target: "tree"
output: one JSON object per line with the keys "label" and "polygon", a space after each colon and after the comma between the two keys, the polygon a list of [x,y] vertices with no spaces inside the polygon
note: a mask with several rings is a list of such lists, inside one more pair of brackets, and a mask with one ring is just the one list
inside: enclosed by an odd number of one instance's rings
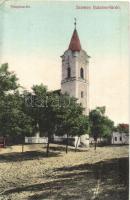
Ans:
{"label": "tree", "polygon": [[103,115],[102,120],[100,131],[100,137],[107,138],[111,138],[111,136],[114,126],[114,122],[107,117],[108,116],[104,116]]}
{"label": "tree", "polygon": [[69,137],[79,135],[80,131],[79,129],[82,129],[83,132],[81,133],[85,132],[83,130],[83,124],[81,127],[81,123],[83,123],[83,118],[82,117],[82,121],[79,122],[79,120],[81,120],[82,113],[83,111],[83,107],[79,104],[77,103],[75,98],[68,96],[70,95],[64,94],[63,96],[63,94],[61,95],[64,102],[65,102],[61,108],[60,111],[59,115],[57,119],[58,123],[57,124],[57,132],[55,132],[59,135],[66,135],[66,154],[68,151]]}
{"label": "tree", "polygon": [[97,138],[100,137],[100,138],[103,137],[109,137],[111,135],[114,125],[113,121],[109,119],[109,118],[105,116],[105,107],[97,107],[97,108],[91,111],[89,115],[89,119],[90,123],[91,134],[93,137],[95,141],[95,149],[96,151],[97,142]]}
{"label": "tree", "polygon": [[[45,117],[44,115],[45,122],[44,126],[46,127],[47,137],[48,137],[47,152],[47,156],[49,152],[49,145],[53,136],[56,132],[57,125],[58,121],[58,116],[60,115],[61,109],[59,102],[59,95],[57,93],[49,92],[48,91],[47,101],[47,105],[45,109]],[[43,117],[42,118],[43,120]],[[43,126],[43,123],[42,124]]]}
{"label": "tree", "polygon": [[96,151],[97,139],[99,136],[100,131],[101,117],[101,112],[100,114],[99,110],[95,109],[96,110],[92,110],[89,114],[90,128],[92,137],[94,138],[95,144],[95,149]]}
{"label": "tree", "polygon": [[40,85],[36,85],[32,87],[33,92],[31,93],[25,93],[26,103],[26,110],[29,115],[34,119],[35,125],[38,123],[40,131],[40,135],[43,135],[47,137],[48,138],[47,149],[47,157],[49,152],[49,147],[51,140],[52,137],[55,132],[57,120],[57,116],[59,111],[58,96],[58,94],[53,92],[49,92],[46,87],[42,84]]}
{"label": "tree", "polygon": [[4,63],[6,64],[2,64],[0,68],[0,96],[4,96],[7,92],[14,91],[20,87],[21,86],[17,83],[18,79],[14,73],[15,72],[9,72],[8,69],[8,63]]}
{"label": "tree", "polygon": [[10,135],[8,136],[15,137],[16,135],[21,136],[23,136],[26,132],[27,134],[31,133],[31,125],[32,121],[30,117],[25,114],[23,110],[24,103],[24,99],[22,95],[20,94],[18,90],[20,87],[20,86],[17,82],[18,80],[14,72],[9,72],[8,69],[8,64],[3,64],[0,68],[0,134],[3,136]]}
{"label": "tree", "polygon": [[76,136],[78,136],[77,143],[76,142],[75,152],[77,149],[78,143],[80,136],[81,136],[85,134],[89,134],[89,120],[88,116],[82,115],[80,115],[80,116],[76,118],[76,121],[74,129],[75,129],[74,134]]}
{"label": "tree", "polygon": [[3,133],[3,135],[9,135],[14,136],[24,134],[26,133],[29,134],[31,129],[30,124],[31,120],[23,111],[23,99],[21,95],[20,95],[18,91],[13,94],[9,94],[5,96],[4,101],[4,103],[1,109],[0,120],[1,133]]}

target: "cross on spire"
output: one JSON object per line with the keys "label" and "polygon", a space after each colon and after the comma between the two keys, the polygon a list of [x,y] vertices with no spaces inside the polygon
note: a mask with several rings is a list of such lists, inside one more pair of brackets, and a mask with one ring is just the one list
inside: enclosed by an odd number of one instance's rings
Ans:
{"label": "cross on spire", "polygon": [[73,51],[80,51],[81,50],[81,46],[78,34],[76,28],[77,23],[77,19],[75,17],[74,20],[74,24],[75,28],[70,42],[68,50],[69,49]]}
{"label": "cross on spire", "polygon": [[76,17],[75,19],[74,17],[75,22],[74,23],[75,28],[76,30],[77,21]]}

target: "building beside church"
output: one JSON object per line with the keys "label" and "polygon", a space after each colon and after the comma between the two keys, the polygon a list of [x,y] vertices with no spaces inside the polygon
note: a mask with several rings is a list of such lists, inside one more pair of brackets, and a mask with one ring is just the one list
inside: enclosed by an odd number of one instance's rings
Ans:
{"label": "building beside church", "polygon": [[128,133],[124,133],[114,132],[112,133],[111,144],[118,144],[116,145],[121,144],[129,144],[129,134]]}

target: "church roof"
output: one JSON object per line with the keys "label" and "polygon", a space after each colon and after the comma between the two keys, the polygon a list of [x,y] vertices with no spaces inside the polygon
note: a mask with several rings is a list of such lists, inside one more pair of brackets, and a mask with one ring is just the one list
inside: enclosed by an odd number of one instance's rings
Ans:
{"label": "church roof", "polygon": [[69,46],[68,50],[69,49],[73,51],[80,51],[81,50],[81,46],[79,38],[78,33],[75,27],[70,43]]}

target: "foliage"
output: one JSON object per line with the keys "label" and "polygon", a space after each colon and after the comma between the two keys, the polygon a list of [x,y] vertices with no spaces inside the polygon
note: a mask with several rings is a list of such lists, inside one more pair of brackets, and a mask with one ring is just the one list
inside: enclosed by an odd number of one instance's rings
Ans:
{"label": "foliage", "polygon": [[5,93],[10,91],[13,90],[13,91],[17,89],[19,86],[17,82],[18,79],[17,78],[15,74],[13,73],[15,72],[9,72],[8,69],[8,63],[4,63],[6,64],[2,64],[0,68],[0,95],[4,95]]}
{"label": "foliage", "polygon": [[105,115],[105,108],[103,107],[97,107],[97,108],[91,111],[89,115],[90,125],[91,130],[91,134],[94,138],[94,140],[97,140],[98,137],[109,137],[111,134],[114,126],[114,122],[111,120],[106,116]]}
{"label": "foliage", "polygon": [[65,94],[61,94],[62,100],[64,102],[60,107],[59,111],[60,111],[57,119],[58,125],[57,123],[58,129],[58,134],[65,135],[63,134],[67,134],[71,136],[77,135],[76,134],[77,131],[76,131],[78,124],[79,117],[82,115],[83,109],[81,105],[77,103],[75,98],[68,96],[70,95]]}
{"label": "foliage", "polygon": [[[18,84],[18,80],[14,72],[8,72],[8,64],[3,64],[0,68],[0,135],[10,135],[12,136],[21,135],[24,137],[25,135],[29,136],[34,134],[36,130],[36,125],[38,124],[41,137],[44,135],[48,137],[48,144],[47,153],[49,149],[49,144],[54,134],[59,135],[67,135],[66,152],[68,147],[68,141],[70,136],[80,136],[87,133],[93,136],[96,142],[98,137],[109,137],[113,129],[114,124],[105,114],[105,107],[98,107],[90,112],[88,116],[83,115],[83,108],[81,104],[77,103],[77,99],[71,97],[67,94],[62,94],[58,91],[48,91],[47,87],[42,84],[40,85],[34,85],[32,88],[32,92],[24,91],[21,95],[19,92],[20,85]],[[124,124],[119,124],[116,128],[121,132],[128,132],[128,127]]]}
{"label": "foliage", "polygon": [[34,119],[35,123],[36,126],[37,122],[39,124],[40,134],[43,135],[43,134],[47,136],[48,138],[49,143],[54,134],[62,136],[67,134],[67,145],[68,143],[69,136],[79,136],[85,133],[85,132],[88,127],[88,118],[82,115],[83,109],[81,105],[76,102],[76,99],[66,94],[62,94],[58,92],[48,92],[47,88],[45,86],[41,85],[37,85],[32,87],[33,91],[31,95],[31,93],[26,93],[27,97],[32,98],[33,98],[33,102],[31,101],[32,105],[27,107],[27,113]]}
{"label": "foliage", "polygon": [[83,115],[79,115],[75,120],[74,134],[75,136],[79,136],[80,138],[80,136],[85,134],[89,134],[89,120],[88,116]]}
{"label": "foliage", "polygon": [[113,121],[108,118],[109,117],[104,116],[103,118],[102,116],[102,122],[100,132],[100,137],[107,138],[111,137],[112,131],[113,131],[114,123]]}
{"label": "foliage", "polygon": [[13,136],[23,134],[27,134],[31,133],[31,125],[32,121],[31,118],[26,115],[23,111],[23,106],[24,100],[22,96],[18,91],[19,85],[17,82],[18,79],[17,78],[13,72],[9,72],[8,69],[8,64],[3,64],[0,68],[0,135],[9,135]]}

